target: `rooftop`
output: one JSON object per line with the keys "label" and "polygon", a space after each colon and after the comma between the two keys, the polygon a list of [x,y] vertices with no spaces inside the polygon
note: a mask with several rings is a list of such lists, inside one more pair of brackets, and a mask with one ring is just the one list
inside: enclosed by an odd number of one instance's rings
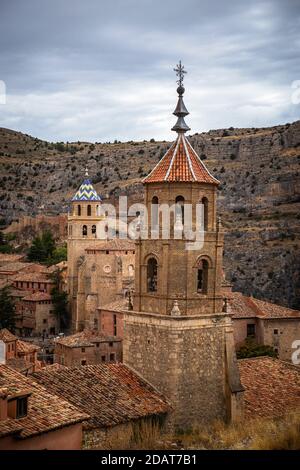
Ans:
{"label": "rooftop", "polygon": [[50,391],[76,405],[81,411],[90,414],[91,418],[86,426],[91,428],[112,426],[136,419],[152,415],[165,413],[170,410],[170,406],[166,399],[149,384],[122,363],[111,364],[106,362],[105,364],[93,365],[62,369],[57,371],[49,370],[43,370],[34,374],[35,379]]}
{"label": "rooftop", "polygon": [[255,415],[261,417],[273,417],[283,415],[288,409],[295,408],[300,406],[300,368],[289,363],[270,357],[259,357],[255,358],[238,360],[241,377],[241,381],[245,389],[244,395],[245,405],[245,415],[250,418]]}
{"label": "rooftop", "polygon": [[16,341],[17,339],[17,337],[11,333],[8,329],[4,328],[0,330],[0,340],[2,340],[4,342]]}
{"label": "rooftop", "polygon": [[25,376],[13,369],[5,365],[0,365],[0,388],[12,387],[12,386],[24,391],[30,389],[31,393],[29,399],[28,416],[16,420],[9,418],[0,422],[0,436],[18,433],[18,438],[22,439],[34,436],[51,431],[73,424],[81,422],[89,418],[89,415],[80,411],[73,405],[59,397],[52,394],[34,380]]}
{"label": "rooftop", "polygon": [[98,195],[91,182],[90,179],[86,178],[81,185],[76,193],[72,199],[72,201],[101,201],[101,199]]}
{"label": "rooftop", "polygon": [[17,339],[17,354],[24,355],[36,352],[40,350],[41,348],[38,346],[34,344],[24,341]]}
{"label": "rooftop", "polygon": [[69,347],[73,348],[82,347],[90,347],[94,346],[94,343],[101,342],[116,341],[120,341],[120,339],[116,337],[112,336],[108,336],[96,331],[86,329],[83,331],[79,332],[72,335],[66,336],[55,340],[56,343]]}
{"label": "rooftop", "polygon": [[19,261],[23,259],[24,259],[24,254],[10,254],[0,253],[0,266],[6,264]]}
{"label": "rooftop", "polygon": [[34,292],[36,293],[31,293],[27,295],[24,296],[22,300],[29,301],[47,301],[51,300],[51,295],[47,293],[43,292]]}
{"label": "rooftop", "polygon": [[248,297],[238,292],[231,292],[228,296],[228,302],[231,309],[231,313],[233,314],[233,319],[244,318],[255,318],[255,317],[268,319],[277,318],[300,318],[300,311],[295,310],[265,301],[260,300],[252,297]]}
{"label": "rooftop", "polygon": [[194,182],[218,185],[219,181],[211,175],[211,174],[199,157],[184,134],[180,133],[175,141],[171,146],[163,157],[146,178],[143,179],[143,183],[170,182]]}

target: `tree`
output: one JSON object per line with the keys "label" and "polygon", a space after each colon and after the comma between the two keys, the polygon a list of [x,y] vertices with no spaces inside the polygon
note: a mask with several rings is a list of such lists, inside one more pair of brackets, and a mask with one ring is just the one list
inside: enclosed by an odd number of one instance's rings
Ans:
{"label": "tree", "polygon": [[68,294],[62,290],[62,273],[60,269],[58,269],[52,273],[51,277],[54,282],[54,286],[51,291],[51,296],[54,308],[54,313],[57,317],[59,322],[59,329],[63,329],[67,328],[68,324]]}
{"label": "tree", "polygon": [[44,231],[41,237],[37,236],[33,241],[28,253],[28,260],[33,261],[46,262],[47,260],[52,258],[53,253],[55,249],[55,242],[52,233],[49,231]]}
{"label": "tree", "polygon": [[266,356],[277,357],[277,353],[275,351],[272,346],[267,345],[263,345],[257,344],[254,338],[247,338],[244,343],[237,351],[237,357],[238,359],[249,358],[253,357]]}
{"label": "tree", "polygon": [[10,292],[10,286],[4,286],[0,291],[0,329],[5,328],[11,331],[14,331],[16,322],[17,316],[15,309],[15,305],[11,297]]}

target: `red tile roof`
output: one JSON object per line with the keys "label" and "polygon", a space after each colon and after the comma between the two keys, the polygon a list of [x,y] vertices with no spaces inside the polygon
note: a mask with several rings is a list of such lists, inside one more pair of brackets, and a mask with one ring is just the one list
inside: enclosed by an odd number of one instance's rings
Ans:
{"label": "red tile roof", "polygon": [[228,300],[229,306],[233,315],[233,319],[244,318],[254,318],[256,317],[268,319],[277,318],[300,318],[300,311],[295,310],[265,301],[259,300],[255,298],[245,296],[238,292],[232,292],[228,294]]}
{"label": "red tile roof", "polygon": [[171,146],[163,157],[147,177],[143,179],[143,183],[164,182],[197,182],[218,185],[219,181],[210,174],[210,173],[193,148],[184,134],[179,134],[177,139]]}
{"label": "red tile roof", "polygon": [[73,405],[59,397],[50,393],[42,386],[30,378],[24,376],[15,370],[5,365],[0,365],[0,389],[9,388],[13,387],[18,390],[26,392],[30,389],[31,394],[28,400],[28,413],[26,417],[17,420],[9,419],[0,422],[0,436],[18,432],[18,438],[27,438],[58,429],[69,425],[78,423],[88,419],[89,415],[80,411]]}
{"label": "red tile roof", "polygon": [[76,333],[72,335],[66,336],[55,340],[55,344],[56,343],[69,347],[73,348],[82,347],[94,347],[94,343],[103,342],[120,341],[120,338],[106,335],[100,332],[94,332],[96,331],[86,329],[84,331]]}
{"label": "red tile roof", "polygon": [[36,292],[27,295],[22,298],[22,300],[29,301],[42,301],[47,300],[47,301],[51,300],[51,295],[47,293],[43,292]]}
{"label": "red tile roof", "polygon": [[11,333],[8,329],[4,328],[0,330],[0,340],[2,340],[4,342],[16,341],[17,339],[17,337]]}
{"label": "red tile roof", "polygon": [[300,407],[300,368],[291,364],[269,357],[257,357],[259,358],[243,359],[238,361],[242,384],[245,388],[244,397],[246,418],[255,416],[262,417],[273,417],[282,415],[289,409]]}
{"label": "red tile roof", "polygon": [[55,371],[45,369],[35,373],[33,377],[50,391],[67,400],[75,405],[84,412],[90,414],[91,418],[86,425],[88,428],[109,427],[147,416],[158,414],[163,414],[170,410],[170,406],[166,399],[148,383],[122,363],[108,364],[110,363],[62,369]]}
{"label": "red tile roof", "polygon": [[39,351],[41,348],[38,346],[28,342],[24,341],[18,339],[16,345],[17,343],[17,354],[23,355],[33,353]]}

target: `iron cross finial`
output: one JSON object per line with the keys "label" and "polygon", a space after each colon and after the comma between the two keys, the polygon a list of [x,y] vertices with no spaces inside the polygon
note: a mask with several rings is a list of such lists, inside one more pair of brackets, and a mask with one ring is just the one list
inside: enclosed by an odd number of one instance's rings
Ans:
{"label": "iron cross finial", "polygon": [[184,66],[181,64],[181,60],[180,60],[176,67],[176,68],[172,69],[176,72],[177,77],[179,77],[178,81],[177,79],[177,83],[179,86],[183,86],[183,84],[184,74],[188,73],[184,70]]}

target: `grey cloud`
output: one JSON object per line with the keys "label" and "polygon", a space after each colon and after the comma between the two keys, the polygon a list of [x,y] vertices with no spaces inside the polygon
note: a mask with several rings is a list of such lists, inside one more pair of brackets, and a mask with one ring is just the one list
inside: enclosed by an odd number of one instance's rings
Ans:
{"label": "grey cloud", "polygon": [[300,78],[299,54],[300,36],[300,7],[298,1],[217,1],[187,0],[179,2],[168,0],[113,0],[109,2],[101,0],[54,0],[50,1],[28,0],[2,0],[0,4],[0,78],[6,82],[8,95],[6,105],[0,105],[0,126],[11,127],[51,140],[69,140],[86,139],[99,141],[115,139],[171,138],[172,113],[176,98],[173,67],[181,57],[189,72],[186,78],[186,101],[191,114],[188,118],[194,132],[216,127],[235,126],[270,125],[299,118],[299,107],[290,103],[291,82]]}

